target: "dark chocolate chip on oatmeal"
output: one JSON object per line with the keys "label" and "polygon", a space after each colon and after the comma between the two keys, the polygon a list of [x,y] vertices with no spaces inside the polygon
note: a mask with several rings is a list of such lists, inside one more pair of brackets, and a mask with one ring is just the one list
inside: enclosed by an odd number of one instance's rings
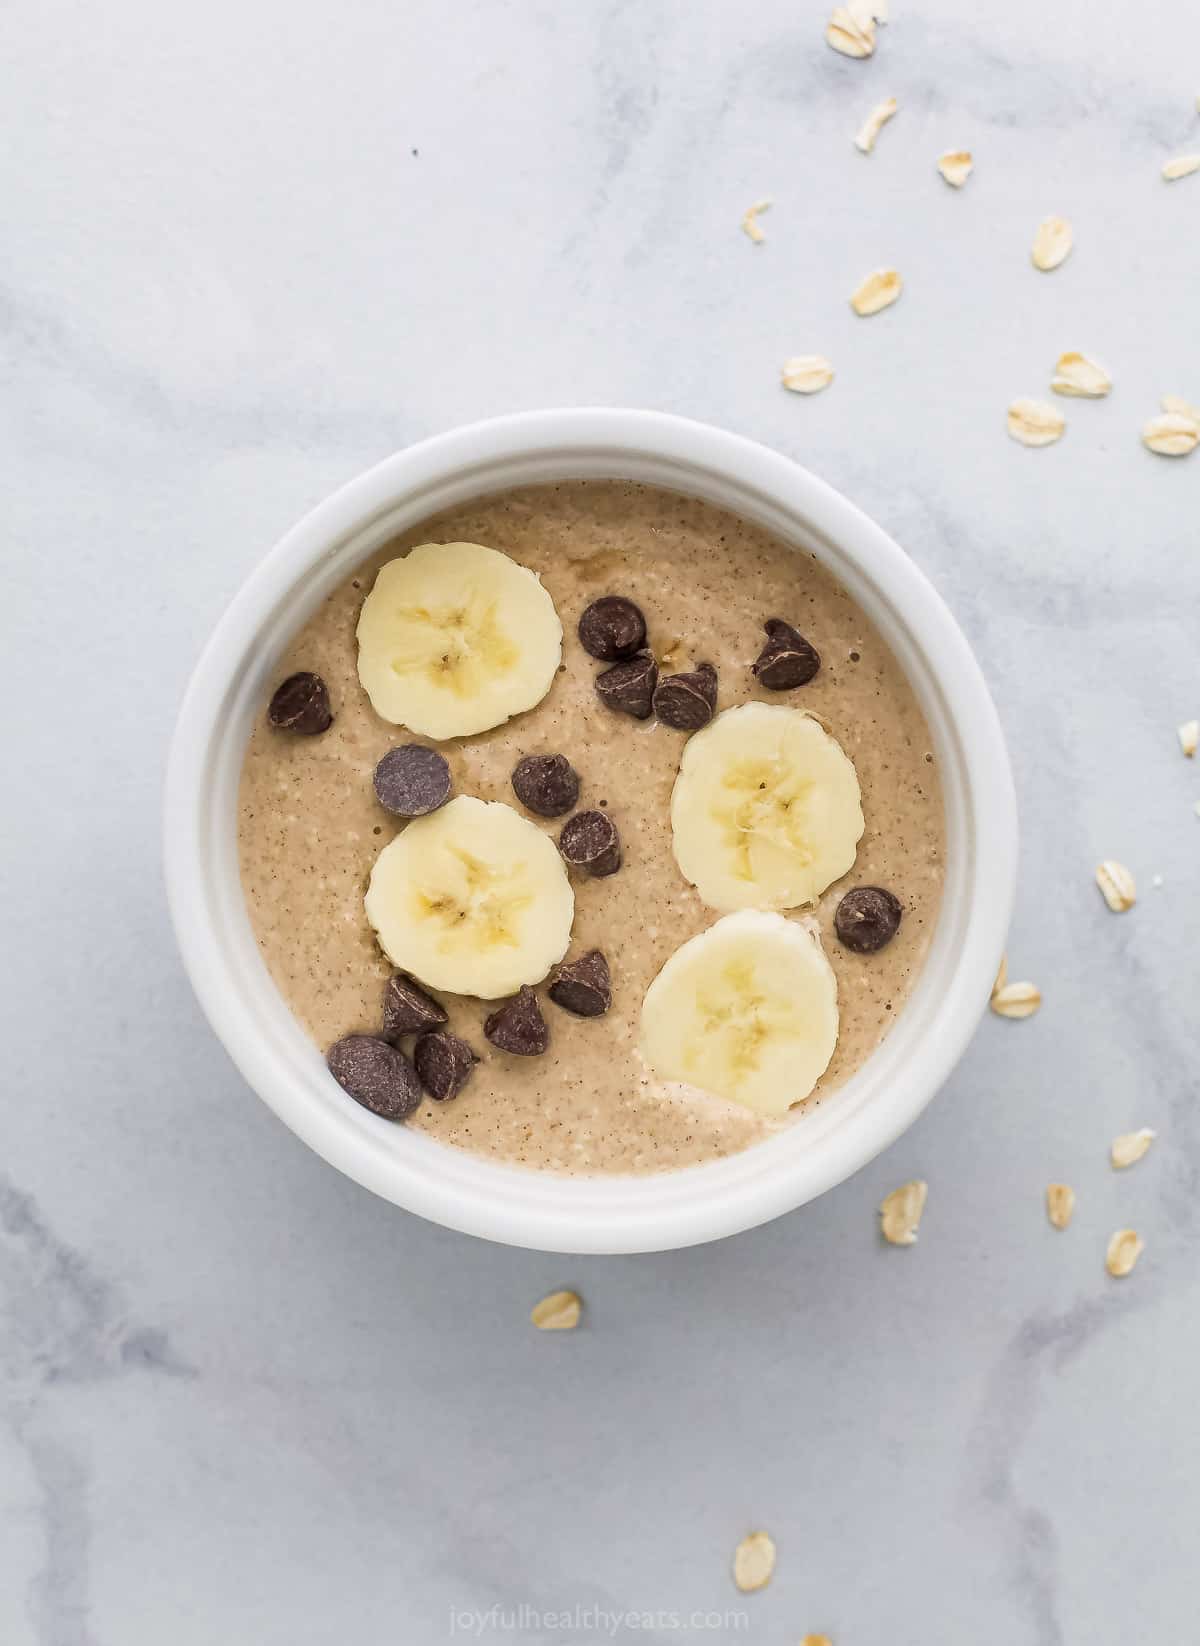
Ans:
{"label": "dark chocolate chip on oatmeal", "polygon": [[893,893],[881,887],[863,887],[853,889],[842,898],[835,913],[835,931],[840,942],[854,953],[867,954],[876,952],[888,944],[896,934],[902,920],[902,906]]}
{"label": "dark chocolate chip on oatmeal", "polygon": [[519,761],[512,774],[512,786],[518,798],[527,809],[542,817],[563,816],[574,807],[579,798],[580,782],[578,774],[563,755],[529,755]]}
{"label": "dark chocolate chip on oatmeal", "polygon": [[570,818],[561,831],[559,839],[559,849],[566,862],[573,867],[580,868],[597,877],[604,877],[615,873],[621,866],[622,856],[619,834],[610,816],[600,811],[584,811]]}
{"label": "dark chocolate chip on oatmeal", "polygon": [[412,1064],[402,1052],[386,1041],[372,1036],[353,1034],[336,1041],[327,1051],[327,1066],[338,1084],[360,1104],[385,1119],[401,1120],[411,1113],[420,1103],[421,1087]]}
{"label": "dark chocolate chip on oatmeal", "polygon": [[760,684],[771,690],[789,690],[809,682],[820,669],[820,657],[814,647],[790,624],[779,618],[771,618],[763,625],[768,638],[751,670]]}
{"label": "dark chocolate chip on oatmeal", "polygon": [[422,1035],[416,1042],[413,1057],[416,1073],[422,1087],[432,1099],[444,1101],[457,1096],[469,1079],[478,1060],[470,1045],[463,1039],[446,1030],[436,1030]]}
{"label": "dark chocolate chip on oatmeal", "polygon": [[659,722],[674,729],[692,732],[711,722],[716,709],[718,678],[716,669],[711,664],[702,663],[693,671],[676,673],[660,679],[653,695],[653,710]]}
{"label": "dark chocolate chip on oatmeal", "polygon": [[484,1034],[489,1041],[501,1050],[519,1056],[535,1056],[543,1054],[549,1045],[549,1031],[536,996],[531,988],[524,985],[516,996],[506,1001],[485,1019]]}
{"label": "dark chocolate chip on oatmeal", "polygon": [[597,1017],[608,1011],[612,997],[610,970],[605,956],[600,950],[592,950],[576,961],[560,965],[553,970],[547,992],[549,997],[555,1004],[579,1017]]}
{"label": "dark chocolate chip on oatmeal", "polygon": [[606,707],[641,720],[648,719],[652,711],[654,691],[658,680],[658,666],[650,653],[643,653],[600,672],[595,681],[596,692]]}
{"label": "dark chocolate chip on oatmeal", "polygon": [[382,1037],[393,1043],[408,1035],[425,1033],[447,1023],[447,1014],[444,1008],[413,979],[406,974],[398,973],[389,979],[385,987]]}
{"label": "dark chocolate chip on oatmeal", "polygon": [[315,673],[301,672],[292,675],[282,682],[273,695],[268,708],[268,720],[275,728],[306,736],[319,734],[328,729],[333,719],[328,690],[324,680]]}
{"label": "dark chocolate chip on oatmeal", "polygon": [[448,763],[438,751],[419,744],[407,744],[389,750],[377,764],[373,780],[376,795],[381,805],[392,814],[405,818],[415,818],[433,812],[445,803],[451,792],[451,775]]}
{"label": "dark chocolate chip on oatmeal", "polygon": [[579,620],[578,631],[581,643],[586,651],[595,658],[609,662],[630,657],[643,646],[646,636],[646,624],[643,614],[633,601],[621,596],[610,595],[599,598],[587,607]]}

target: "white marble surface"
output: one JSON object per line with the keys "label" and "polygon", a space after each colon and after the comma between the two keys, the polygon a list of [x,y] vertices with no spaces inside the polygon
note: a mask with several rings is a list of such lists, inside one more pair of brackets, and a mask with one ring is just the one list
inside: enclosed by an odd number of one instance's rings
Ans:
{"label": "white marble surface", "polygon": [[[1196,954],[1200,772],[1177,752],[1175,722],[1200,712],[1200,456],[1173,465],[1142,450],[1137,431],[1164,391],[1200,396],[1200,179],[1161,184],[1162,159],[1200,144],[1200,11],[1159,0],[1121,6],[900,0],[873,62],[849,63],[823,46],[824,6],[447,0],[212,0],[203,7],[12,0],[2,58],[5,576],[4,1091],[0,1181],[0,1640],[7,1646],[418,1646],[451,1638],[451,1608],[745,1609],[748,1628],[637,1630],[642,1639],[792,1641],[821,1628],[840,1646],[1110,1646],[1196,1639],[1200,1195]],[[886,1157],[816,1205],[724,1245],[654,1258],[566,1261],[457,1238],[373,1200],[307,1153],[246,1090],[203,1024],[176,962],[159,879],[158,802],[165,746],[187,668],[226,599],[276,535],[331,487],[406,441],[481,415],[557,403],[642,403],[721,423],[797,456],[872,511],[938,582],[980,651],[1011,739],[1025,832],[1012,964],[1046,990],[1043,1014],[1025,1025],[988,1019],[941,1099]],[[1007,400],[1044,392],[1054,357],[1071,346],[1097,353],[1117,379],[1109,402],[1069,404],[1066,440],[1033,453],[1005,437]],[[919,1247],[885,1249],[873,1213],[884,1191],[918,1173],[932,1185]],[[733,1544],[760,1524],[780,1545],[773,1586],[740,1602],[727,1575]],[[563,1283],[586,1294],[587,1324],[573,1336],[540,1337],[526,1323],[531,1302]],[[904,271],[905,297],[880,319],[857,321],[845,297],[880,262]],[[1050,211],[1075,221],[1076,252],[1054,276],[1029,268],[1032,229]],[[1128,861],[1145,889],[1134,913],[1111,917],[1090,881],[1104,855]],[[830,353],[838,382],[811,402],[777,388],[785,354]],[[1148,1242],[1140,1269],[1122,1285],[1103,1273],[1108,1232],[1129,1222]],[[1161,1132],[1151,1156],[1124,1176],[1105,1163],[1111,1135],[1144,1124]],[[903,108],[868,161],[850,143],[866,109],[891,92]],[[1055,1235],[1040,1210],[1045,1180],[1063,1176],[1080,1192],[1075,1227]],[[940,150],[971,146],[977,173],[958,195],[932,169]],[[773,196],[762,248],[738,232],[745,205]],[[602,1640],[533,1621],[490,1639]]]}

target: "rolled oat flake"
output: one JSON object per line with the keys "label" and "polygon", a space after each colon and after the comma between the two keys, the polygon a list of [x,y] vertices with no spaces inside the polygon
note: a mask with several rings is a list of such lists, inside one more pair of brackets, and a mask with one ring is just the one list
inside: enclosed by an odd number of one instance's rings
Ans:
{"label": "rolled oat flake", "polygon": [[548,1295],[535,1304],[530,1314],[531,1323],[540,1330],[573,1330],[579,1325],[582,1309],[582,1300],[574,1291],[562,1290]]}
{"label": "rolled oat flake", "polygon": [[1144,1250],[1144,1243],[1134,1230],[1126,1228],[1116,1231],[1110,1238],[1106,1254],[1106,1267],[1109,1274],[1115,1278],[1125,1278],[1132,1272]]}
{"label": "rolled oat flake", "polygon": [[754,1531],[739,1543],[734,1553],[734,1582],[741,1592],[753,1592],[766,1586],[774,1571],[776,1560],[776,1547],[770,1535],[764,1531]]}

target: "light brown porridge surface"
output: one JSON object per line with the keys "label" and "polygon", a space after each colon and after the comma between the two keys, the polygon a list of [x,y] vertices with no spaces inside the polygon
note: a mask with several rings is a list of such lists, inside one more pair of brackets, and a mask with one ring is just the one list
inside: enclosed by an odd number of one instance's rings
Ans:
{"label": "light brown porridge surface", "polygon": [[[582,775],[580,808],[607,808],[622,834],[624,865],[616,876],[593,880],[572,873],[577,909],[569,958],[600,947],[613,970],[613,1005],[606,1017],[579,1020],[542,998],[553,1041],[546,1056],[529,1059],[501,1053],[482,1037],[489,1003],[443,995],[452,1026],[483,1058],[462,1095],[442,1105],[426,1099],[407,1123],[448,1142],[508,1162],[580,1174],[657,1171],[728,1155],[789,1122],[768,1122],[731,1103],[654,1083],[636,1056],[638,1014],[646,987],[673,950],[717,919],[682,878],[670,849],[669,803],[684,734],[606,710],[592,689],[601,665],[583,651],[574,632],[582,609],[602,593],[627,594],[646,613],[650,645],[669,671],[709,660],[719,668],[719,710],[755,699],[800,706],[821,716],[858,768],[866,826],[853,871],[826,891],[815,912],[838,982],[841,1019],[837,1049],[809,1104],[844,1081],[880,1042],[910,991],[934,930],[943,877],[944,831],[940,785],[924,719],[891,653],[845,592],[809,556],[734,516],[693,499],[620,481],[593,481],[529,488],[477,501],[429,520],[393,541],[329,598],[291,644],[273,684],[299,669],[318,672],[328,683],[336,720],[323,736],[297,737],[273,730],[260,715],[247,748],[239,800],[239,849],[245,897],[263,958],[289,1006],[322,1049],[348,1032],[378,1032],[383,986],[390,972],[365,917],[362,900],[375,856],[402,825],[377,805],[371,775],[383,752],[411,735],[377,718],[357,680],[355,630],[359,610],[379,566],[422,541],[470,540],[498,548],[542,576],[564,626],[563,668],[540,706],[491,732],[438,745],[451,764],[455,791],[519,806],[509,783],[514,764],[524,754],[562,752]],[[888,886],[905,907],[899,935],[879,954],[857,957],[837,943],[832,916],[845,890],[864,883]],[[760,690],[749,672],[771,615],[792,621],[819,651],[823,665],[812,683],[785,694]],[[563,820],[532,820],[555,837]]]}

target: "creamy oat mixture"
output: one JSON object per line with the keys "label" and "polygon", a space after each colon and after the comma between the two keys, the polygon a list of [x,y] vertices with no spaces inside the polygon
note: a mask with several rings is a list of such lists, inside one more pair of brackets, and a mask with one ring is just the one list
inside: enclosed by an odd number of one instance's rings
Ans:
{"label": "creamy oat mixture", "polygon": [[[391,973],[364,915],[363,896],[375,856],[402,825],[379,806],[372,788],[373,769],[386,750],[412,737],[376,716],[357,680],[354,629],[377,567],[420,542],[466,540],[492,545],[540,575],[564,623],[563,668],[540,706],[491,732],[440,745],[452,768],[455,793],[516,804],[509,778],[521,755],[561,752],[582,775],[580,807],[608,809],[619,827],[625,853],[621,872],[600,880],[572,875],[577,906],[571,956],[599,947],[612,969],[613,1005],[607,1016],[581,1020],[545,1002],[553,1042],[544,1057],[522,1058],[500,1052],[482,1037],[482,1021],[494,1003],[443,995],[451,1024],[483,1058],[463,1093],[445,1104],[426,1100],[406,1123],[483,1156],[570,1173],[651,1172],[710,1160],[743,1148],[779,1126],[729,1102],[662,1087],[646,1073],[637,1055],[638,1019],[644,991],[671,953],[717,918],[680,874],[670,846],[669,803],[685,735],[605,709],[594,693],[598,665],[574,636],[579,614],[599,594],[618,593],[634,599],[647,616],[650,646],[669,672],[709,660],[719,668],[719,709],[754,700],[785,702],[821,715],[858,769],[866,826],[853,871],[826,891],[815,911],[839,987],[840,1033],[833,1059],[804,1108],[845,1080],[881,1041],[913,986],[934,929],[943,881],[944,831],[940,786],[925,722],[895,659],[850,598],[814,561],[761,529],[699,501],[632,484],[603,481],[531,488],[485,499],[424,522],[391,543],[334,593],[295,638],[277,674],[315,670],[328,684],[336,719],[321,737],[292,737],[258,719],[247,750],[240,792],[239,843],[244,891],[262,955],[285,1000],[322,1050],[348,1032],[378,1033],[383,985]],[[833,935],[833,910],[850,886],[890,887],[904,906],[900,932],[884,950],[863,956],[848,952]],[[782,694],[756,686],[750,672],[770,616],[785,617],[816,645],[823,663],[812,683]],[[556,838],[562,820],[533,820]]]}

